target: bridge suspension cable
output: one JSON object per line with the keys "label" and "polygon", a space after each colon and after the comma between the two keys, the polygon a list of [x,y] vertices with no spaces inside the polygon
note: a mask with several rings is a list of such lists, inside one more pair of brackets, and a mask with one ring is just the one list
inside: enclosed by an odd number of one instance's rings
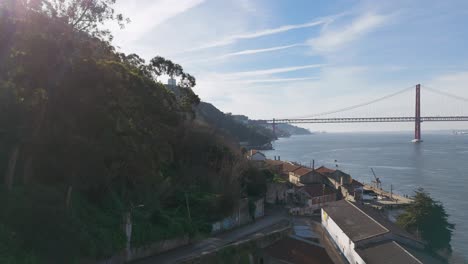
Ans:
{"label": "bridge suspension cable", "polygon": [[415,88],[412,86],[403,89],[391,94],[363,103],[343,108],[331,111],[324,112],[300,117],[294,117],[290,119],[293,119],[308,118],[321,116],[330,114],[334,114],[352,110],[369,105],[388,99],[396,96],[406,92]]}
{"label": "bridge suspension cable", "polygon": [[468,98],[463,97],[459,96],[449,93],[437,90],[438,89],[431,88],[423,85],[424,89],[437,94],[442,95],[453,98],[459,100],[463,101],[468,102]]}

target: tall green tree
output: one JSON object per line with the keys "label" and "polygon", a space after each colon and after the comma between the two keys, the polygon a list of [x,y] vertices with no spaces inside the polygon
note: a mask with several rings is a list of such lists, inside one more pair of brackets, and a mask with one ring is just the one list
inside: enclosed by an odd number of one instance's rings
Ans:
{"label": "tall green tree", "polygon": [[415,191],[414,202],[406,208],[406,211],[398,217],[397,224],[412,233],[418,235],[428,243],[427,248],[432,251],[439,250],[451,250],[450,244],[455,225],[448,222],[448,215],[443,206],[439,201],[435,201],[424,189],[420,188]]}

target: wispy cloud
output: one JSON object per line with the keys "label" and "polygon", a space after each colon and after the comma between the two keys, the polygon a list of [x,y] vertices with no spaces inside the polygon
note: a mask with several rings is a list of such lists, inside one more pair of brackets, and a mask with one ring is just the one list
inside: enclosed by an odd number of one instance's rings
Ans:
{"label": "wispy cloud", "polygon": [[304,81],[313,80],[317,80],[320,78],[316,77],[305,77],[301,78],[280,78],[262,79],[242,80],[237,80],[234,82],[239,83],[251,84],[260,83],[274,83],[291,82]]}
{"label": "wispy cloud", "polygon": [[141,1],[119,1],[117,7],[117,11],[124,13],[131,19],[131,23],[129,23],[123,31],[116,31],[118,39],[120,36],[124,42],[129,42],[137,40],[149,31],[161,24],[205,2],[205,0],[179,0],[175,1],[171,0],[145,0]]}
{"label": "wispy cloud", "polygon": [[239,51],[225,54],[218,56],[208,58],[198,59],[191,59],[183,61],[184,63],[189,64],[204,62],[215,61],[227,59],[234,57],[240,56],[253,55],[261,53],[264,53],[276,51],[288,49],[296,47],[304,46],[308,46],[307,44],[303,43],[299,43],[295,44],[287,45],[260,49],[252,49]]}
{"label": "wispy cloud", "polygon": [[310,64],[312,65],[296,66],[290,67],[276,68],[261,70],[248,71],[232,73],[224,74],[221,75],[225,77],[225,78],[232,79],[247,77],[258,76],[270,75],[273,74],[290,72],[307,69],[318,68],[325,66],[324,64]]}
{"label": "wispy cloud", "polygon": [[315,38],[310,39],[308,43],[313,49],[315,52],[322,53],[327,53],[335,51],[343,47],[351,42],[355,41],[364,35],[376,29],[384,24],[388,20],[389,16],[382,15],[369,13],[359,17],[350,24],[339,29],[331,30],[329,28],[325,28],[319,36]]}
{"label": "wispy cloud", "polygon": [[326,18],[320,19],[310,22],[302,24],[286,25],[275,28],[268,29],[252,32],[241,34],[233,35],[220,40],[189,50],[187,51],[194,51],[204,49],[217,47],[229,45],[234,43],[239,40],[246,39],[251,39],[286,32],[291,30],[314,27],[328,23],[332,22],[335,17],[328,17]]}
{"label": "wispy cloud", "polygon": [[268,48],[260,49],[253,49],[240,51],[226,54],[221,56],[215,57],[215,59],[223,59],[236,56],[247,55],[251,55],[261,53],[269,52],[287,49],[301,46],[305,46],[307,44],[300,43],[299,44],[295,44],[280,46]]}

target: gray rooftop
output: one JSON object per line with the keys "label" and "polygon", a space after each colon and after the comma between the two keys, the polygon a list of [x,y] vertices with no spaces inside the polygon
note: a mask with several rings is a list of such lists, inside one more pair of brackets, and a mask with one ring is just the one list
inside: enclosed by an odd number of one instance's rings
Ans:
{"label": "gray rooftop", "polygon": [[351,203],[344,200],[341,200],[336,202],[330,203],[322,209],[328,214],[328,215],[340,228],[353,242],[355,242],[388,233],[389,231],[388,229],[376,221],[363,211]]}
{"label": "gray rooftop", "polygon": [[422,262],[417,259],[396,242],[392,241],[386,241],[386,242],[373,245],[367,247],[363,249],[357,249],[356,251],[366,263],[373,264],[373,263],[384,264],[398,264],[402,263],[409,264],[422,264]]}

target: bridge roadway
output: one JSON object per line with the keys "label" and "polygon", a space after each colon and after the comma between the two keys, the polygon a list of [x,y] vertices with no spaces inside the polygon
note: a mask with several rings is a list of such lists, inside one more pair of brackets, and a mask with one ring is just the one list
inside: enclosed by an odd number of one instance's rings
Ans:
{"label": "bridge roadway", "polygon": [[[299,123],[372,123],[383,122],[381,123],[390,122],[415,122],[417,118],[413,117],[370,117],[366,118],[315,118],[293,119],[282,119],[260,120],[256,121],[261,123],[276,124],[282,124],[286,123],[290,124]],[[468,121],[468,116],[432,116],[430,117],[421,117],[420,120],[422,122],[429,122]]]}

